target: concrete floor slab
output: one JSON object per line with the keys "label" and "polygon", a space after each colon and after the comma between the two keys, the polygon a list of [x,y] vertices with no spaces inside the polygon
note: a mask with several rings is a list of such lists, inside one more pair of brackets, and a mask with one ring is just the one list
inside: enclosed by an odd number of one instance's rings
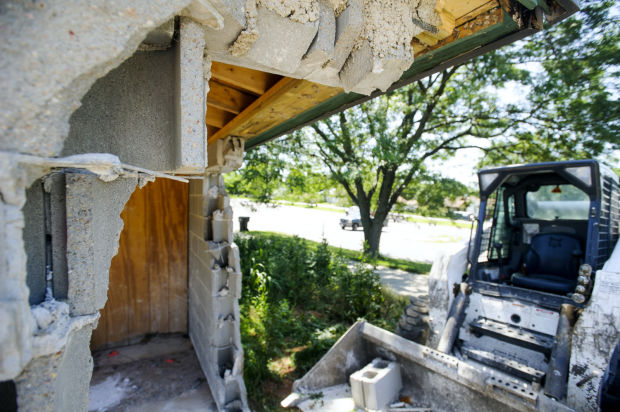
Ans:
{"label": "concrete floor slab", "polygon": [[156,336],[143,343],[98,351],[93,354],[95,366],[91,382],[89,412],[115,411],[133,412],[196,411],[217,411],[208,385],[201,369],[190,341],[187,337],[178,334]]}

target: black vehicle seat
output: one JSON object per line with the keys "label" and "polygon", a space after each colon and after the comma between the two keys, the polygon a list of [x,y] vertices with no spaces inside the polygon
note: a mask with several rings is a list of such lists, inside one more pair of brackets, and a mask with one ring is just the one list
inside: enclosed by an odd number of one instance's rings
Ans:
{"label": "black vehicle seat", "polygon": [[524,257],[525,274],[521,273],[512,274],[511,280],[513,285],[552,293],[565,294],[574,292],[580,262],[580,258],[583,254],[579,241],[574,235],[555,233],[542,233],[534,236],[530,246]]}

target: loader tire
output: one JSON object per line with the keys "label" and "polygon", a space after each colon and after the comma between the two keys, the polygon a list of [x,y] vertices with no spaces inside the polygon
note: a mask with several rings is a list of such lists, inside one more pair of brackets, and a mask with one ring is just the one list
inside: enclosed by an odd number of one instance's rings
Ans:
{"label": "loader tire", "polygon": [[429,311],[428,306],[428,298],[419,296],[421,297],[412,297],[411,302],[405,309],[398,323],[396,334],[407,339],[420,344],[425,345],[427,341],[429,333],[429,328],[428,315]]}

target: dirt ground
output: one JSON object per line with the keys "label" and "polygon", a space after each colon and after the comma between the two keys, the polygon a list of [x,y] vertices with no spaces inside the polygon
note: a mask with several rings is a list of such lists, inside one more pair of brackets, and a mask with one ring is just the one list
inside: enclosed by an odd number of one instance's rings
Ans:
{"label": "dirt ground", "polygon": [[97,351],[93,353],[95,366],[91,383],[89,412],[115,411],[140,412],[149,412],[216,411],[215,404],[191,343],[187,337],[179,334],[157,336],[145,339],[139,344]]}

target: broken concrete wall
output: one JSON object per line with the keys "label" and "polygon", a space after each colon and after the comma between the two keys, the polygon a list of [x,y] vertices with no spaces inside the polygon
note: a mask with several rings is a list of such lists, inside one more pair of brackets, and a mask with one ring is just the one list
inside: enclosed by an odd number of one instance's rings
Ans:
{"label": "broken concrete wall", "polygon": [[93,325],[88,324],[78,329],[70,332],[65,346],[58,351],[38,357],[30,363],[15,381],[17,389],[17,402],[20,410],[29,411],[84,411],[88,409],[88,394],[93,365],[89,346]]}
{"label": "broken concrete wall", "polygon": [[[9,319],[16,323],[11,327],[25,335],[21,342],[2,348],[3,359],[30,361],[15,379],[17,391],[17,402],[20,410],[85,410],[88,403],[88,389],[92,367],[89,345],[91,333],[99,317],[98,311],[104,306],[107,295],[108,270],[111,258],[116,254],[120,232],[123,225],[120,213],[137,183],[138,178],[120,179],[108,183],[100,181],[95,174],[72,172],[58,173],[42,182],[53,180],[55,184],[43,185],[48,195],[65,197],[65,202],[55,206],[64,205],[66,220],[63,227],[66,231],[56,228],[44,231],[40,236],[46,237],[46,232],[56,241],[55,236],[61,236],[60,242],[51,242],[47,247],[59,243],[66,243],[66,273],[54,267],[51,252],[43,257],[47,272],[52,278],[47,280],[45,300],[29,308],[20,314],[14,312]],[[60,284],[67,285],[67,291],[56,287]],[[46,221],[45,226],[53,226],[56,221]],[[64,282],[54,282],[54,277],[64,278]],[[48,208],[44,214],[49,218],[52,214]],[[19,372],[22,368],[9,365]],[[51,208],[50,202],[41,207]],[[64,297],[66,302],[55,300]],[[21,333],[15,333],[14,338],[19,337]]]}
{"label": "broken concrete wall", "polygon": [[117,155],[124,163],[152,170],[191,173],[202,173],[206,165],[206,136],[204,123],[206,102],[206,95],[203,68],[204,34],[200,25],[186,18],[180,18],[179,37],[169,50],[139,51],[118,67],[96,82],[82,100],[82,105],[71,117],[69,134],[62,152],[63,156],[84,153],[109,153]]}
{"label": "broken concrete wall", "polygon": [[119,237],[124,224],[120,214],[139,181],[135,178],[120,179],[107,183],[100,181],[95,175],[86,173],[66,173],[66,201],[67,287],[67,301],[70,306],[72,316],[96,313],[104,307],[107,297],[110,261],[117,254]]}
{"label": "broken concrete wall", "polygon": [[138,0],[114,3],[104,0],[84,2],[69,0],[50,2],[3,2],[0,6],[0,24],[3,28],[2,37],[12,40],[0,42],[0,55],[11,57],[0,59],[0,83],[5,85],[0,103],[0,149],[46,156],[59,155],[69,130],[69,117],[80,105],[80,100],[94,82],[132,55],[149,32],[167,21],[188,4],[190,0]]}

